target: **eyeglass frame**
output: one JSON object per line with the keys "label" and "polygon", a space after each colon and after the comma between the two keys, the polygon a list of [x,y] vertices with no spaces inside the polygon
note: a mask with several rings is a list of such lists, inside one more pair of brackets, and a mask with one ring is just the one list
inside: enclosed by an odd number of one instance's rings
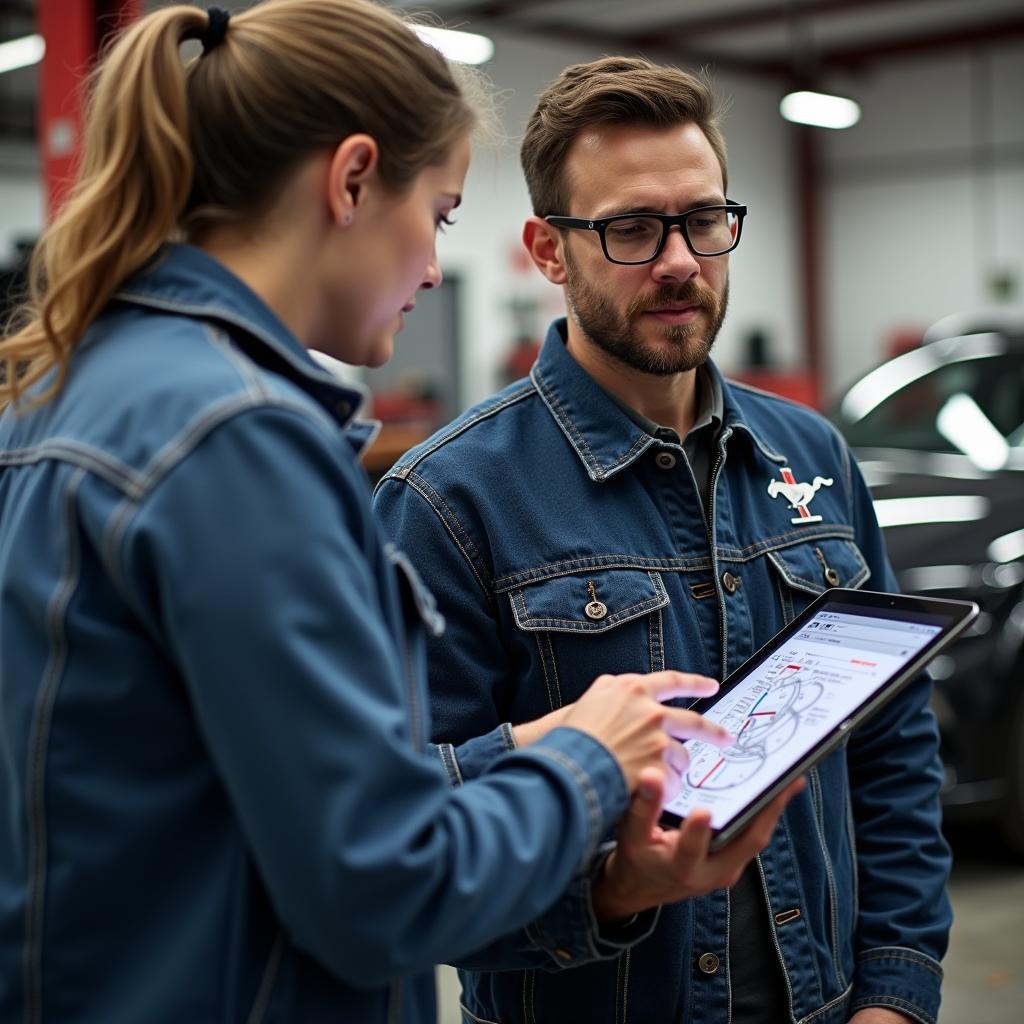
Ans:
{"label": "eyeglass frame", "polygon": [[[543,220],[555,227],[580,229],[596,231],[599,235],[603,252],[607,261],[619,265],[636,266],[654,262],[662,254],[671,226],[678,226],[689,251],[697,258],[711,258],[727,254],[738,246],[742,231],[743,221],[748,211],[747,206],[727,199],[725,203],[696,207],[679,214],[670,215],[651,212],[638,212],[618,214],[603,218],[581,218],[556,215],[545,216]],[[618,260],[609,255],[605,234],[608,224],[618,220],[636,219],[641,217],[658,220],[662,226],[661,238],[653,254],[646,259],[634,261]],[[738,223],[735,238],[731,246],[714,253],[700,253],[694,247],[689,237],[686,221],[690,216],[708,210],[724,210],[737,216]]]}

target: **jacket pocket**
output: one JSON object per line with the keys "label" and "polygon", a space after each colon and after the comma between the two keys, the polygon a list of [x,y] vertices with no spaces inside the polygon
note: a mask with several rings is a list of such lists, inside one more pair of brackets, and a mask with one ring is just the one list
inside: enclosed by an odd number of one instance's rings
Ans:
{"label": "jacket pocket", "polygon": [[553,708],[575,700],[599,674],[654,671],[664,669],[664,644],[662,611],[671,603],[659,573],[644,569],[589,569],[528,584],[508,593],[515,624],[533,659],[539,659],[548,690],[548,704]]}
{"label": "jacket pocket", "polygon": [[841,538],[817,538],[813,540],[767,552],[767,557],[776,571],[778,590],[786,623],[790,621],[815,597],[830,588],[858,589],[870,578],[870,569],[855,542]]}

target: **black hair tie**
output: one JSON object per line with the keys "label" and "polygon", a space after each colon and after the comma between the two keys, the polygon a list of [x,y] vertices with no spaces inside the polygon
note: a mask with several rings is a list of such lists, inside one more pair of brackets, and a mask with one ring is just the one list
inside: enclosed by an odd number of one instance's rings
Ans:
{"label": "black hair tie", "polygon": [[230,13],[219,7],[211,7],[207,9],[208,21],[208,26],[199,39],[202,45],[202,55],[204,56],[214,49],[224,40],[230,18]]}

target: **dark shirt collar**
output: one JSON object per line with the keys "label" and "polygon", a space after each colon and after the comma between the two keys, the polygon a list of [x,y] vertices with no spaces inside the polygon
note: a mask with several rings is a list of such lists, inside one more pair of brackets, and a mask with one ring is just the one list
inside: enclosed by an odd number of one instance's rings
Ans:
{"label": "dark shirt collar", "polygon": [[[697,416],[687,436],[687,440],[711,427],[709,433],[711,438],[716,437],[723,421],[724,406],[721,385],[717,376],[709,371],[708,366],[704,364],[697,368],[695,381],[697,389]],[[666,442],[677,444],[683,443],[675,429],[658,424],[624,402],[607,390],[602,389],[632,421],[653,437]]]}

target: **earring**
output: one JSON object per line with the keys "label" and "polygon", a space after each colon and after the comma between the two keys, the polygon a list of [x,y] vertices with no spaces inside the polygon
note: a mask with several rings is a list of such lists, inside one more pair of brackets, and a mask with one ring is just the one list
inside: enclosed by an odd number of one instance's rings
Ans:
{"label": "earring", "polygon": [[343,218],[343,224],[347,226],[353,222],[353,215],[351,212],[347,212]]}

